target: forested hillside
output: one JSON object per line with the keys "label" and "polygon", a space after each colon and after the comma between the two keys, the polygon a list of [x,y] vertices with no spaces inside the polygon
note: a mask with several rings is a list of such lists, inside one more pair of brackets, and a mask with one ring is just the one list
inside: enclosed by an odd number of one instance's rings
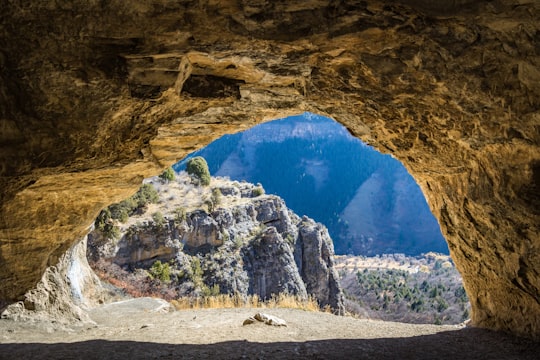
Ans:
{"label": "forested hillside", "polygon": [[[336,253],[370,255],[385,253],[402,253],[415,256],[428,251],[448,253],[447,246],[418,186],[399,161],[388,155],[383,155],[350,135],[346,129],[331,119],[308,113],[259,125],[245,132],[222,137],[194,154],[205,158],[213,175],[263,184],[268,193],[276,194],[284,198],[291,209],[300,214],[305,214],[326,225],[334,241]],[[175,170],[179,171],[185,168],[185,160],[175,165]]]}

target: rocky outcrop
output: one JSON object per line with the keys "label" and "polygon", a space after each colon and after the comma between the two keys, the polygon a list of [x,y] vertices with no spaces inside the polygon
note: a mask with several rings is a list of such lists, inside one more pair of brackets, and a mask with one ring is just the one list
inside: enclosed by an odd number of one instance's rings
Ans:
{"label": "rocky outcrop", "polygon": [[[328,306],[337,313],[344,314],[343,296],[333,264],[334,249],[326,227],[306,217],[301,219],[288,208],[280,197],[269,195],[253,196],[254,185],[227,181],[226,189],[235,187],[238,191],[228,191],[222,205],[209,214],[206,210],[197,209],[189,212],[180,218],[175,217],[174,210],[167,205],[167,198],[171,193],[165,185],[161,189],[160,208],[167,220],[161,224],[153,222],[148,214],[136,214],[127,222],[119,239],[106,238],[98,229],[89,234],[88,251],[92,263],[100,263],[103,272],[103,264],[108,262],[136,272],[140,269],[148,270],[158,261],[172,265],[172,282],[166,285],[176,293],[176,297],[194,294],[216,286],[220,293],[247,295],[256,295],[264,301],[280,294],[294,295],[307,300],[309,294],[322,307]],[[199,197],[206,197],[205,192],[211,192],[216,190],[198,188]],[[220,189],[224,187],[222,179],[222,184],[214,189]]]}
{"label": "rocky outcrop", "polygon": [[321,306],[328,306],[340,313],[344,314],[343,299],[343,295],[339,285],[339,278],[335,268],[333,259],[334,251],[333,243],[326,228],[322,224],[314,222],[306,217],[303,217],[302,221],[299,225],[299,234],[296,246],[295,256],[299,265],[299,269],[306,286],[307,291],[316,298]]}
{"label": "rocky outcrop", "polygon": [[249,285],[250,293],[259,295],[262,300],[267,300],[274,295],[278,295],[282,293],[296,295],[303,299],[307,299],[306,287],[298,271],[290,245],[286,243],[278,232],[275,227],[269,227],[252,242],[244,251],[245,268],[250,280]]}
{"label": "rocky outcrop", "polygon": [[198,247],[204,245],[218,246],[223,244],[223,236],[219,231],[218,224],[210,215],[203,211],[199,211],[190,214],[187,220],[187,227],[185,227],[181,233],[181,237],[186,244],[193,247]]}
{"label": "rocky outcrop", "polygon": [[0,3],[0,153],[0,304],[16,302],[41,279],[48,266],[55,266],[63,254],[84,235],[102,207],[132,195],[143,178],[160,173],[162,169],[221,135],[240,131],[263,121],[305,111],[326,115],[345,125],[356,136],[403,161],[418,182],[442,228],[472,304],[472,324],[533,337],[540,337],[540,225],[539,76],[538,36],[540,15],[538,1],[518,0],[430,2],[426,0],[366,1],[262,1],[257,3],[236,1],[75,1],[60,0],[25,3],[14,1]]}
{"label": "rocky outcrop", "polygon": [[62,257],[56,266],[49,267],[36,287],[25,294],[22,301],[9,305],[1,315],[2,319],[45,321],[67,324],[75,322],[92,322],[88,315],[87,310],[101,302],[104,294],[100,281],[89,266],[86,256],[87,239],[85,238],[72,248]]}

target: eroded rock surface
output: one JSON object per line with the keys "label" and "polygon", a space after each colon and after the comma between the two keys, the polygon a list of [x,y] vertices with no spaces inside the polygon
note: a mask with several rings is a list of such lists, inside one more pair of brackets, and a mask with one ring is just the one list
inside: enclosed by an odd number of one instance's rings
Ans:
{"label": "eroded rock surface", "polygon": [[[168,280],[158,281],[156,285],[150,284],[148,292],[156,294],[161,290],[161,295],[169,299],[176,299],[187,296],[196,297],[215,288],[214,295],[223,294],[246,297],[255,295],[264,301],[284,295],[290,295],[305,301],[309,296],[323,308],[329,307],[335,314],[344,314],[344,297],[334,265],[334,248],[326,227],[307,217],[301,218],[289,209],[280,197],[273,195],[264,195],[262,187],[221,178],[213,178],[209,187],[190,186],[190,177],[183,172],[173,183],[162,184],[157,178],[148,181],[159,186],[159,199],[157,204],[143,212],[137,211],[122,224],[118,222],[119,234],[117,238],[97,228],[88,235],[88,248],[91,265],[107,278],[111,278],[132,284],[144,282],[148,283],[152,269],[157,261],[170,267]],[[204,199],[218,189],[228,189],[210,212],[192,204],[205,204]],[[152,212],[162,213],[163,219],[159,224],[151,216]],[[252,195],[256,188],[262,192],[256,196]],[[119,273],[118,266],[129,271]]]}
{"label": "eroded rock surface", "polygon": [[60,259],[57,265],[48,267],[35,289],[26,292],[22,301],[10,305],[2,312],[1,319],[41,321],[64,324],[68,324],[79,321],[86,322],[92,322],[87,311],[103,301],[105,293],[98,278],[89,266],[86,255],[87,239],[85,238],[70,249]]}
{"label": "eroded rock surface", "polygon": [[143,179],[221,135],[243,130],[262,121],[308,110],[334,118],[371,145],[400,159],[420,184],[441,226],[472,303],[473,324],[534,337],[540,336],[540,150],[540,114],[539,5],[537,1],[517,0],[431,2],[422,0],[380,1],[165,1],[42,1],[29,3],[15,0],[0,4],[0,173],[1,177],[0,250],[0,301],[4,304],[20,300],[86,231],[102,207],[131,195]]}

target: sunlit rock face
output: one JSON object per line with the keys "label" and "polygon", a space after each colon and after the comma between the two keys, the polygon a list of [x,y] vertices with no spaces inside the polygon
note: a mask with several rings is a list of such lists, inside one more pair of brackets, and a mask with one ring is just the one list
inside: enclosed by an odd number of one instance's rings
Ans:
{"label": "sunlit rock face", "polygon": [[166,166],[224,134],[241,131],[263,121],[307,111],[332,117],[347,127],[353,135],[401,160],[419,183],[449,243],[450,251],[461,273],[472,304],[474,325],[535,337],[540,337],[540,148],[540,112],[539,5],[537,1],[509,0],[478,2],[457,0],[438,7],[425,0],[379,1],[170,1],[164,0],[58,1],[3,1],[0,6],[0,174],[1,178],[0,251],[0,298],[3,304],[16,301],[41,278],[47,266],[55,265],[62,254],[86,233],[101,208],[134,193],[144,177],[157,174]]}

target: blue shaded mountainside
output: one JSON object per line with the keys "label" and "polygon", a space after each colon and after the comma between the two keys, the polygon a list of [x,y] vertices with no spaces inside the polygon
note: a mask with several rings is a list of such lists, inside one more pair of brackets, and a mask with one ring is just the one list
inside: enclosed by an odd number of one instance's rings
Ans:
{"label": "blue shaded mountainside", "polygon": [[[276,194],[285,199],[289,207],[299,214],[304,214],[326,225],[334,242],[336,254],[373,255],[387,253],[401,253],[413,256],[432,251],[448,254],[447,245],[419,187],[400,162],[388,155],[383,155],[350,135],[344,127],[331,119],[309,113],[261,124],[244,132],[223,137],[187,157],[202,156],[207,160],[211,174],[215,176],[227,176],[234,180],[262,183],[268,193]],[[176,171],[184,170],[187,158],[173,166]]]}

